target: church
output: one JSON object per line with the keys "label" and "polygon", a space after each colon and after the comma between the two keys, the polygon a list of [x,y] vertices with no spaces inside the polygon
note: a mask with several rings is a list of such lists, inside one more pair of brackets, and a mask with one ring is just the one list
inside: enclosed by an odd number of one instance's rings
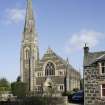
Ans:
{"label": "church", "polygon": [[72,65],[69,64],[69,60],[67,58],[66,60],[61,57],[54,52],[51,48],[50,49],[49,47],[41,59],[39,56],[39,49],[38,40],[38,36],[36,32],[36,26],[33,12],[32,5],[32,0],[27,0],[27,4],[25,22],[24,29],[23,31],[21,44],[20,55],[20,61],[21,81],[27,83],[27,87],[30,92],[38,93],[39,94],[46,91],[46,89],[53,89],[56,93],[60,94],[64,92],[70,91],[76,88],[80,89],[80,81],[81,77],[79,72],[75,69],[74,69]]}

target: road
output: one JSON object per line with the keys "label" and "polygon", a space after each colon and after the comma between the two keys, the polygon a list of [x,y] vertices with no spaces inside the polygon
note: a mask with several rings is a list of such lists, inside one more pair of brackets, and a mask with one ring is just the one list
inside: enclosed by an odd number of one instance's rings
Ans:
{"label": "road", "polygon": [[78,104],[70,103],[67,105],[81,105],[83,104]]}

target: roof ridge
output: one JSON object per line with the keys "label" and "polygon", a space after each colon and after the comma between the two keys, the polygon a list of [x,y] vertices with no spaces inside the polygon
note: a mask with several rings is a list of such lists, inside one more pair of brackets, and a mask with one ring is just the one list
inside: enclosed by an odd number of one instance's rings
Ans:
{"label": "roof ridge", "polygon": [[105,51],[99,51],[95,52],[88,52],[91,54],[103,53],[105,53]]}
{"label": "roof ridge", "polygon": [[97,60],[100,59],[105,56],[105,54],[101,55],[100,57],[96,58]]}

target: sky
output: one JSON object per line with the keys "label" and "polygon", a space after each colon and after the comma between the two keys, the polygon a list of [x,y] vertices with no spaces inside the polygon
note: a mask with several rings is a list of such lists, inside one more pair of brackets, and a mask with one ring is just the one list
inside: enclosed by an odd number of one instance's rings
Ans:
{"label": "sky", "polygon": [[[51,47],[57,54],[65,59],[68,57],[70,64],[72,64],[74,68],[75,68],[82,73],[83,69],[83,52],[84,42],[85,44],[86,42],[90,49],[90,51],[105,51],[105,0],[33,0],[33,8],[34,12],[36,29],[38,34],[39,45],[40,53],[40,58],[42,57],[48,47]],[[8,79],[11,82],[16,80],[17,76],[21,75],[20,74],[20,50],[22,35],[23,30],[24,26],[24,22],[26,7],[26,0],[0,0],[0,78],[4,77]]]}

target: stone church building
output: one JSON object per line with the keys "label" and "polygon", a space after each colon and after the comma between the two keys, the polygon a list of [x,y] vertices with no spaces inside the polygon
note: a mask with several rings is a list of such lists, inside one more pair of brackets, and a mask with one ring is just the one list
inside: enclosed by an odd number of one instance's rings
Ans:
{"label": "stone church building", "polygon": [[84,96],[85,102],[84,100],[85,104],[83,105],[105,105],[105,51],[94,52],[90,52],[89,49],[90,48],[85,45],[84,50]]}
{"label": "stone church building", "polygon": [[39,51],[38,40],[38,36],[36,30],[36,26],[33,13],[32,6],[32,0],[27,0],[27,5],[25,21],[24,30],[22,35],[21,48],[20,60],[21,76],[21,80],[26,83],[27,83],[28,89],[30,92],[34,92],[39,93],[46,91],[46,88],[55,89],[53,90],[57,92],[55,93],[60,93],[60,94],[65,91],[70,91],[76,88],[80,89],[80,73],[70,65],[68,60],[69,59],[65,60],[54,52],[51,48],[50,49],[49,47],[41,59],[39,56]]}

